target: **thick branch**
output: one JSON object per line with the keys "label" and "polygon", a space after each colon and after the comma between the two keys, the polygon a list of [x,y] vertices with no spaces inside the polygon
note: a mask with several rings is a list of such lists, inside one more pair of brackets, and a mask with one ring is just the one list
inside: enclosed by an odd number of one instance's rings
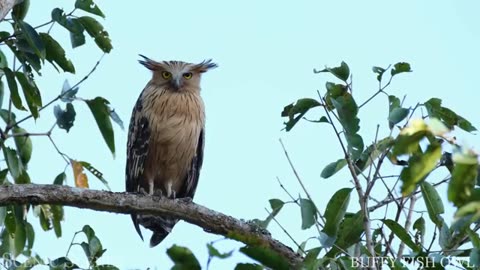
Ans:
{"label": "thick branch", "polygon": [[0,205],[17,204],[57,204],[94,210],[126,214],[137,213],[160,215],[168,215],[179,218],[201,227],[206,231],[235,239],[250,245],[263,246],[268,247],[276,252],[288,261],[293,269],[299,268],[302,258],[290,248],[273,238],[261,229],[255,226],[197,204],[179,199],[175,200],[128,193],[120,193],[77,188],[57,185],[45,185],[27,184],[25,185],[18,185],[0,186]]}

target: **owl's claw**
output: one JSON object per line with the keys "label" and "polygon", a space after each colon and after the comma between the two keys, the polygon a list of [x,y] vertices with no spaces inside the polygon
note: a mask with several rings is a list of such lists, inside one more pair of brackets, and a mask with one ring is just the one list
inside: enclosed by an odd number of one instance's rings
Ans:
{"label": "owl's claw", "polygon": [[149,193],[142,187],[140,187],[138,191],[139,194],[145,195],[149,195]]}

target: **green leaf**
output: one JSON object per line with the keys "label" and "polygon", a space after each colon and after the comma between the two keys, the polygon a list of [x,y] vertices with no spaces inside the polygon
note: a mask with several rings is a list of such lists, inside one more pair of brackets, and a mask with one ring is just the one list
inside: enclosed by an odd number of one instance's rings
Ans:
{"label": "green leaf", "polygon": [[0,226],[4,226],[5,220],[5,218],[7,214],[7,210],[6,206],[2,206],[1,208],[0,206]]}
{"label": "green leaf", "polygon": [[45,45],[46,49],[46,59],[58,70],[57,65],[56,67],[55,62],[62,70],[66,72],[75,73],[75,69],[73,64],[70,60],[66,58],[64,50],[60,44],[47,33],[40,33],[40,37]]}
{"label": "green leaf", "polygon": [[340,159],[336,161],[329,164],[323,169],[321,173],[321,177],[326,179],[332,176],[344,167],[347,163],[348,162],[344,159]]}
{"label": "green leaf", "polygon": [[415,154],[409,159],[408,166],[403,169],[401,173],[400,177],[403,182],[402,189],[402,194],[407,195],[414,191],[416,185],[434,169],[442,154],[441,151],[441,146],[437,143],[433,143],[428,146],[424,154]]}
{"label": "green leaf", "polygon": [[6,230],[10,235],[14,234],[16,230],[16,221],[14,211],[12,206],[7,206],[6,211],[5,219],[4,222]]}
{"label": "green leaf", "polygon": [[115,155],[114,133],[113,130],[110,118],[110,113],[108,105],[109,103],[107,100],[101,97],[97,97],[92,100],[86,100],[86,104],[87,103],[95,119],[103,137],[106,143],[113,155]]}
{"label": "green leaf", "polygon": [[357,117],[356,118],[358,111],[358,107],[356,103],[351,94],[347,93],[335,99],[331,99],[333,104],[338,113],[339,119],[346,132],[354,134],[360,129],[358,125],[359,121]]}
{"label": "green leaf", "polygon": [[61,257],[59,258],[58,258],[49,262],[50,270],[68,270],[81,269],[69,259],[66,257]]}
{"label": "green leaf", "polygon": [[425,235],[426,230],[425,223],[425,219],[423,217],[419,217],[413,224],[412,228],[415,230],[417,230],[421,235]]}
{"label": "green leaf", "polygon": [[398,62],[400,63],[396,63],[391,71],[391,75],[394,76],[401,73],[407,72],[411,72],[411,68],[409,63],[403,62]]}
{"label": "green leaf", "polygon": [[475,186],[478,170],[478,163],[476,155],[468,153],[464,155],[470,155],[475,159],[475,164],[458,162],[458,161],[454,159],[454,163],[455,163],[452,174],[452,178],[448,186],[448,197],[449,201],[453,202],[455,206],[459,207],[466,203],[471,195],[473,190]]}
{"label": "green leaf", "polygon": [[337,111],[339,120],[343,127],[345,131],[345,137],[347,141],[348,145],[348,151],[352,159],[357,159],[361,154],[363,150],[364,146],[363,140],[359,134],[356,133],[361,129],[359,125],[360,121],[357,116],[358,111],[358,107],[355,101],[350,93],[346,92],[343,95],[331,100],[333,105]]}
{"label": "green leaf", "polygon": [[15,107],[16,108],[20,110],[26,110],[22,104],[22,101],[19,95],[18,90],[17,83],[15,79],[15,74],[7,67],[6,66],[3,70],[7,79],[7,82],[10,90],[11,98],[12,102]]}
{"label": "green leaf", "polygon": [[470,253],[469,262],[468,264],[471,268],[471,266],[476,267],[472,269],[478,269],[478,268],[480,265],[480,249],[477,247],[476,247],[472,249]]}
{"label": "green leaf", "polygon": [[103,52],[108,53],[110,52],[112,48],[111,41],[109,37],[108,32],[104,30],[103,26],[96,20],[94,18],[86,16],[84,16],[79,18],[80,22],[91,37],[93,37],[97,45]]}
{"label": "green leaf", "polygon": [[457,126],[462,129],[468,132],[472,132],[477,130],[470,122],[457,114],[451,110],[445,107],[441,106],[442,100],[437,98],[432,98],[425,102],[424,104],[427,110],[428,114],[430,118],[437,118],[441,120],[450,130],[453,126]]}
{"label": "green leaf", "polygon": [[123,122],[119,116],[115,111],[115,110],[111,109],[113,110],[110,110],[110,118],[116,123],[117,123],[118,127],[119,125],[121,129],[124,130],[124,126]]}
{"label": "green leaf", "polygon": [[314,204],[311,200],[301,198],[300,201],[301,212],[302,222],[302,230],[308,229],[309,228],[313,225],[315,224],[317,215],[317,210]]}
{"label": "green leaf", "polygon": [[[97,259],[101,257],[106,250],[102,248],[102,245],[99,239],[95,234],[94,230],[88,225],[85,225],[82,229],[82,230],[86,236],[88,241],[88,244],[84,242],[80,243],[83,249],[85,254],[91,263],[92,262],[96,262]],[[61,212],[62,218],[63,216],[63,210],[62,208]]]}
{"label": "green leaf", "polygon": [[66,108],[65,110],[61,109],[60,105],[56,105],[54,108],[54,114],[57,120],[57,124],[59,128],[64,129],[68,132],[69,132],[70,128],[73,127],[76,115],[76,113],[74,107],[72,103],[68,103],[66,104]]}
{"label": "green leaf", "polygon": [[64,215],[64,213],[63,206],[59,205],[51,205],[52,217],[52,223],[55,234],[58,237],[56,238],[60,238],[62,235],[61,221],[63,221]]}
{"label": "green leaf", "polygon": [[39,218],[40,224],[43,230],[46,231],[50,230],[52,227],[51,223],[52,215],[51,210],[51,206],[47,204],[42,204],[44,205],[39,205],[39,206],[35,208],[35,212],[38,214]]}
{"label": "green leaf", "polygon": [[[81,46],[85,44],[86,43],[85,36],[83,32],[70,32],[70,38],[72,46],[72,48],[76,48]],[[75,20],[77,19],[73,19],[71,20]]]}
{"label": "green leaf", "polygon": [[67,18],[63,10],[59,9],[60,8],[56,8],[52,10],[52,20],[60,24],[70,32],[70,36],[72,47],[75,48],[85,44],[84,28],[80,22],[78,18]]}
{"label": "green leaf", "polygon": [[380,67],[374,66],[373,68],[372,66],[372,71],[377,74],[377,79],[380,83],[382,79],[382,77],[383,75],[386,70],[386,69]]}
{"label": "green leaf", "polygon": [[27,78],[24,73],[20,72],[15,72],[16,77],[18,81],[22,87],[27,104],[32,115],[35,119],[39,117],[38,109],[42,106],[42,102],[40,92],[39,90],[33,81],[28,79]]}
{"label": "green leaf", "polygon": [[382,155],[393,145],[394,139],[390,136],[380,140],[376,143],[374,143],[369,146],[363,151],[358,160],[355,161],[355,167],[357,174],[363,171],[370,166],[376,160]]}
{"label": "green leaf", "polygon": [[245,246],[239,249],[241,252],[251,258],[259,262],[263,265],[272,269],[280,270],[284,269],[288,270],[289,268],[290,270],[288,262],[285,258],[274,251],[266,247],[260,246]]}
{"label": "green leaf", "polygon": [[326,67],[325,69],[319,71],[315,70],[314,69],[314,73],[328,72],[332,74],[341,80],[346,82],[348,79],[350,75],[350,71],[348,65],[344,62],[342,61],[340,66],[338,67],[330,68]]}
{"label": "green leaf", "polygon": [[210,257],[216,257],[222,259],[229,258],[233,254],[233,250],[229,252],[224,253],[220,253],[210,242],[207,246],[208,252]]}
{"label": "green leaf", "polygon": [[327,205],[325,212],[325,216],[326,222],[323,230],[328,236],[336,238],[339,226],[345,215],[350,199],[351,188],[344,188],[339,190],[332,196]]}
{"label": "green leaf", "polygon": [[442,249],[449,249],[451,245],[453,240],[452,237],[452,233],[449,228],[448,226],[444,221],[442,225],[440,228],[439,241],[439,245],[440,245]]}
{"label": "green leaf", "polygon": [[352,159],[359,159],[364,149],[364,145],[362,137],[358,134],[345,134],[345,137],[348,144],[347,149]]}
{"label": "green leaf", "polygon": [[7,59],[5,55],[2,51],[1,49],[0,52],[0,69],[3,69],[8,67],[8,63]]}
{"label": "green leaf", "polygon": [[[32,152],[32,142],[30,137],[28,136],[15,136],[14,139],[17,150],[17,152],[23,165],[27,165],[31,158]],[[13,134],[27,134],[27,131],[20,127],[16,126],[12,128]]]}
{"label": "green leaf", "polygon": [[282,208],[284,204],[285,203],[281,200],[277,199],[270,199],[269,201],[272,211],[264,221],[261,221],[260,226],[265,229],[269,226],[268,225],[273,218],[279,213]]}
{"label": "green leaf", "polygon": [[3,103],[5,91],[5,89],[3,81],[0,78],[0,108],[4,107],[3,106]]}
{"label": "green leaf", "polygon": [[424,197],[425,204],[431,221],[439,227],[443,224],[443,219],[441,216],[445,212],[443,203],[438,193],[434,187],[428,182],[425,181],[420,184],[423,199]]}
{"label": "green leaf", "polygon": [[408,115],[410,111],[409,109],[403,108],[397,107],[399,108],[395,108],[389,113],[389,117],[388,117],[390,129],[393,128],[394,125],[400,122],[405,119]]}
{"label": "green leaf", "polygon": [[13,20],[19,21],[24,20],[25,17],[28,12],[30,4],[30,0],[23,0],[20,2],[16,3],[12,10],[12,17],[15,19]]}
{"label": "green leaf", "polygon": [[26,245],[28,250],[31,250],[33,247],[34,242],[35,238],[35,233],[34,229],[32,225],[26,221],[25,220],[25,224],[26,236],[27,243]]}
{"label": "green leaf", "polygon": [[198,261],[191,251],[188,248],[175,245],[174,245],[168,249],[167,250],[167,254],[174,263],[174,267],[171,269],[180,270],[187,270],[191,269],[192,270],[201,269],[201,267]]}
{"label": "green leaf", "polygon": [[21,173],[18,178],[15,179],[15,184],[30,184],[31,182],[30,178],[26,170],[22,170]]}
{"label": "green leaf", "polygon": [[63,185],[63,184],[66,180],[66,176],[65,172],[63,172],[56,176],[56,178],[54,180],[53,184],[56,185]]}
{"label": "green leaf", "polygon": [[108,190],[110,190],[110,188],[107,181],[106,180],[103,176],[103,173],[98,170],[89,163],[84,161],[79,161],[80,164],[91,173],[105,185]]}
{"label": "green leaf", "polygon": [[399,108],[401,107],[401,103],[399,98],[393,95],[389,95],[388,97],[389,101],[389,111],[390,113],[394,110],[393,109]]}
{"label": "green leaf", "polygon": [[264,269],[261,265],[249,263],[239,263],[235,266],[234,270],[262,270]]}
{"label": "green leaf", "polygon": [[359,212],[355,213],[356,214],[347,213],[344,219],[341,223],[339,228],[337,240],[331,249],[326,255],[326,257],[334,257],[338,252],[342,252],[349,247],[359,242],[360,238],[364,231],[363,226],[363,216],[360,210]]}
{"label": "green leaf", "polygon": [[22,33],[30,46],[38,57],[39,57],[43,60],[46,56],[46,50],[44,45],[39,35],[33,27],[27,23],[23,21],[17,21],[17,23],[20,28]]}
{"label": "green leaf", "polygon": [[289,118],[288,122],[285,122],[286,130],[287,132],[291,130],[295,125],[310,109],[320,106],[320,104],[317,100],[308,98],[303,98],[305,99],[299,99],[294,105],[293,103],[289,105],[284,107],[284,109],[281,114],[282,117],[287,117]]}
{"label": "green leaf", "polygon": [[60,100],[63,102],[70,103],[74,101],[79,88],[77,87],[72,88],[69,83],[68,80],[65,80],[64,82],[60,96],[61,96]]}
{"label": "green leaf", "polygon": [[3,145],[3,151],[5,159],[6,160],[9,171],[13,178],[15,179],[19,178],[20,175],[22,171],[21,165],[16,152],[14,149],[7,147]]}
{"label": "green leaf", "polygon": [[102,17],[105,18],[105,16],[96,4],[91,0],[76,0],[75,4],[75,8],[77,8],[85,11]]}
{"label": "green leaf", "polygon": [[317,247],[317,248],[310,249],[304,259],[303,264],[303,268],[302,269],[312,270],[319,269],[318,264],[317,266],[318,262],[317,258],[322,248],[321,247]]}
{"label": "green leaf", "polygon": [[341,84],[337,84],[330,82],[326,82],[325,86],[327,90],[327,93],[324,99],[325,99],[326,106],[329,111],[333,110],[334,108],[333,103],[332,105],[332,100],[344,95],[350,95],[350,94],[346,85]]}
{"label": "green leaf", "polygon": [[472,245],[476,248],[480,248],[480,238],[478,234],[470,229],[468,229],[467,232],[470,238]]}
{"label": "green leaf", "polygon": [[410,236],[406,230],[399,224],[393,220],[389,219],[385,220],[383,220],[383,222],[399,239],[409,247],[416,253],[420,252],[421,248],[415,244]]}
{"label": "green leaf", "polygon": [[15,256],[19,255],[24,249],[26,244],[26,233],[25,222],[22,220],[18,220],[17,218],[16,222],[15,233],[13,237],[14,241],[14,245],[13,254]]}

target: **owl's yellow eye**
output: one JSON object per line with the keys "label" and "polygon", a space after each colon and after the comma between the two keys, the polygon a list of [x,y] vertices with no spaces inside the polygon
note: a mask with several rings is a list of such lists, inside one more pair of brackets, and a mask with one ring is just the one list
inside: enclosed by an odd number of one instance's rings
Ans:
{"label": "owl's yellow eye", "polygon": [[187,80],[192,78],[192,73],[188,72],[186,73],[184,73],[183,76],[186,80],[187,78]]}
{"label": "owl's yellow eye", "polygon": [[164,71],[161,73],[163,78],[166,79],[170,79],[172,75],[170,72]]}

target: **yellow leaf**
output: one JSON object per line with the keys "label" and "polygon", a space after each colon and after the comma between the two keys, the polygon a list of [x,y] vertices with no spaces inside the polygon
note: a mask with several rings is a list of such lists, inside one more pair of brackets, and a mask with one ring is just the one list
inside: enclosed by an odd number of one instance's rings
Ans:
{"label": "yellow leaf", "polygon": [[72,167],[75,181],[75,185],[76,187],[85,188],[89,188],[88,181],[88,179],[86,175],[83,171],[83,167],[82,164],[74,160],[70,160]]}

